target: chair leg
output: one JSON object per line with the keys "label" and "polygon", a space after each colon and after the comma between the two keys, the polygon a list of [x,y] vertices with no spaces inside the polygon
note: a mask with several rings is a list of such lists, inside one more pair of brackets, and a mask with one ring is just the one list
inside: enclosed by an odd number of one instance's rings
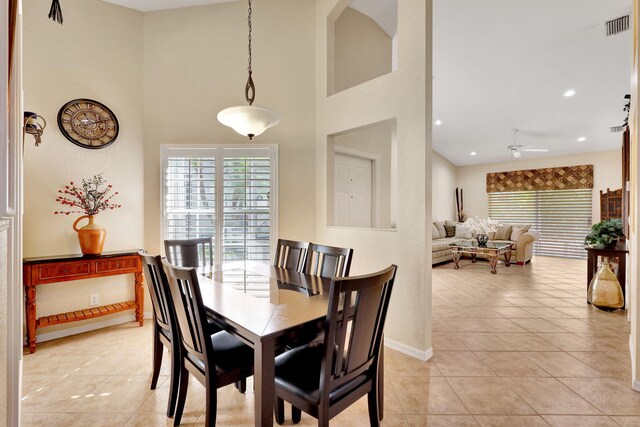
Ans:
{"label": "chair leg", "polygon": [[208,427],[215,427],[216,423],[217,407],[217,391],[215,381],[211,381],[214,379],[207,375],[206,396],[207,402],[206,406],[206,410],[205,425]]}
{"label": "chair leg", "polygon": [[153,371],[150,390],[155,390],[157,385],[161,367],[163,355],[163,345],[160,339],[159,334],[157,330],[157,326],[154,326],[153,339]]}
{"label": "chair leg", "polygon": [[369,391],[368,396],[368,408],[370,423],[371,427],[378,427],[380,422],[379,419],[379,411],[378,392],[377,387],[373,387],[371,391]]}
{"label": "chair leg", "polygon": [[292,405],[292,411],[291,409],[292,417],[292,422],[295,424],[299,423],[301,420],[301,410],[296,407]]}
{"label": "chair leg", "polygon": [[189,380],[189,373],[182,363],[184,363],[181,359],[180,366],[179,387],[174,420],[174,426],[180,425],[180,423],[184,408],[185,404]]}
{"label": "chair leg", "polygon": [[284,407],[284,400],[278,397],[276,397],[274,409],[276,422],[279,426],[283,424],[285,420]]}
{"label": "chair leg", "polygon": [[180,377],[180,370],[179,355],[176,346],[172,350],[170,355],[171,361],[171,367],[170,388],[168,405],[167,410],[167,417],[171,418],[175,415],[176,403],[179,389]]}
{"label": "chair leg", "polygon": [[244,394],[246,391],[246,378],[243,379],[235,383],[235,386],[238,391],[242,394]]}

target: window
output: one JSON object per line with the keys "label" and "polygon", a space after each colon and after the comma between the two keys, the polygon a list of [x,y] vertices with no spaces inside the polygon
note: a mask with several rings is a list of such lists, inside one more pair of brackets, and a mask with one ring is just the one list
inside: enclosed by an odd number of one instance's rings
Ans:
{"label": "window", "polygon": [[275,196],[277,163],[277,151],[276,147],[234,148],[213,147],[209,148],[186,148],[182,146],[162,146],[162,163],[163,239],[182,239],[212,237],[214,245],[214,262],[218,265],[236,261],[251,260],[269,262],[272,257],[270,252],[272,236],[276,236],[276,212],[277,200]]}
{"label": "window", "polygon": [[584,238],[589,233],[592,222],[592,189],[578,189],[574,190],[556,190],[488,193],[489,199],[489,214],[492,219],[505,223],[524,224],[529,224],[540,233],[540,239],[534,243],[534,254],[541,255],[575,258],[586,258],[586,252],[584,248]]}

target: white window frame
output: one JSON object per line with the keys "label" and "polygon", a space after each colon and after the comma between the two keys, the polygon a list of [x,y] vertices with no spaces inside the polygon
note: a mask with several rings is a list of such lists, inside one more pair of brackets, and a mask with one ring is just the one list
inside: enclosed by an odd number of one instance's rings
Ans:
{"label": "white window frame", "polygon": [[[166,229],[165,194],[166,186],[166,174],[169,156],[176,156],[193,157],[198,156],[215,158],[215,194],[215,206],[216,218],[223,213],[223,197],[217,196],[223,194],[223,182],[221,178],[223,171],[223,157],[262,156],[267,154],[270,159],[271,167],[270,196],[270,243],[269,258],[274,259],[275,249],[278,237],[278,199],[278,173],[279,169],[278,162],[278,144],[262,144],[234,145],[214,144],[210,145],[200,144],[161,144],[160,149],[160,180],[161,184],[160,193],[160,211],[161,215],[160,228],[160,245],[163,255]],[[221,268],[223,260],[222,251],[222,227],[216,227],[215,250],[214,248],[216,268]]]}

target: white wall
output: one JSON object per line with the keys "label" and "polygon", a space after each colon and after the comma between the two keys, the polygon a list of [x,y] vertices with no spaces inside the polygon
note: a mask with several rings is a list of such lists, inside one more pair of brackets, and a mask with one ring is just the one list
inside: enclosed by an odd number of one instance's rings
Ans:
{"label": "white wall", "polygon": [[[362,274],[386,268],[391,263],[398,263],[398,272],[385,332],[387,344],[391,343],[419,357],[428,357],[431,349],[431,230],[428,238],[426,224],[431,223],[431,79],[425,76],[431,76],[431,29],[432,1],[407,1],[398,3],[398,70],[327,97],[327,59],[332,56],[332,24],[348,4],[348,0],[318,0],[316,10],[316,144],[317,240],[326,244],[352,247],[354,251],[352,274]],[[328,227],[327,222],[327,139],[330,135],[389,119],[397,118],[397,159],[391,159],[397,166],[397,188],[392,189],[397,196],[397,231]]]}
{"label": "white wall", "polygon": [[573,166],[590,164],[594,165],[593,216],[593,222],[599,222],[600,214],[600,190],[606,191],[607,187],[613,190],[622,187],[622,179],[621,150],[612,150],[608,151],[584,153],[565,156],[531,159],[525,159],[517,161],[457,167],[457,186],[463,189],[464,195],[464,214],[469,217],[489,217],[488,199],[486,189],[486,174],[490,172],[497,172],[565,166]]}
{"label": "white wall", "polygon": [[456,220],[455,189],[458,185],[457,180],[457,170],[458,168],[437,152],[432,150],[432,205],[433,221]]}
{"label": "white wall", "polygon": [[[36,112],[46,118],[47,124],[40,147],[35,147],[31,135],[25,139],[24,257],[80,253],[76,234],[71,224],[81,214],[53,215],[54,211],[64,207],[55,201],[58,189],[72,181],[77,182],[101,172],[120,194],[114,200],[123,205],[121,209],[100,213],[95,221],[108,229],[104,251],[142,248],[144,223],[143,195],[142,60],[143,19],[142,13],[96,0],[67,0],[63,2],[64,22],[63,27],[47,18],[50,0],[24,0],[24,92],[25,110]],[[120,132],[116,142],[102,149],[92,150],[79,147],[66,140],[57,127],[56,118],[60,107],[74,98],[90,98],[103,103],[113,111],[119,120]],[[43,286],[37,289],[37,315],[41,316],[88,307],[90,293],[100,293],[100,304],[133,299],[133,276],[129,275]],[[78,323],[45,328],[39,333],[48,333],[62,328],[77,327]],[[113,317],[132,314],[128,312]]]}
{"label": "white wall", "polygon": [[[246,145],[250,141],[216,121],[216,114],[224,108],[245,103],[244,90],[247,74],[247,43],[246,4],[241,1],[221,4],[146,13],[144,17],[144,111],[145,153],[144,176],[145,246],[150,253],[159,253],[161,248],[160,197],[160,144],[229,144]],[[314,151],[315,110],[314,97],[315,78],[314,61],[314,0],[272,0],[253,3],[253,77],[257,88],[255,105],[268,107],[280,114],[282,119],[280,124],[254,139],[253,144],[279,144],[279,238],[313,241],[315,236],[315,174]]]}

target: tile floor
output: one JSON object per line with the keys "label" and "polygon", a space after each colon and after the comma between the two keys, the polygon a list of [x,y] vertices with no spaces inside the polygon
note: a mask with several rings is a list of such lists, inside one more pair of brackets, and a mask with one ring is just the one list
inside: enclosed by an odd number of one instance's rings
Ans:
{"label": "tile floor", "polygon": [[[536,257],[533,263],[524,267],[498,265],[498,275],[490,275],[487,262],[472,264],[463,260],[459,271],[449,262],[433,269],[433,360],[421,362],[390,349],[386,349],[385,426],[640,426],[640,394],[630,390],[630,363],[628,353],[628,326],[624,312],[604,313],[585,305],[586,261]],[[36,353],[24,357],[23,426],[164,426],[173,424],[165,415],[168,383],[165,371],[155,392],[149,390],[151,359],[151,326],[139,328],[132,323],[41,344]],[[241,395],[230,386],[219,391],[218,425],[253,426],[253,396],[249,385],[247,395]],[[192,380],[182,425],[190,426],[204,425],[204,390],[197,381]],[[368,426],[366,401],[362,400],[332,421],[335,426]],[[315,425],[315,420],[303,414],[301,425]]]}

